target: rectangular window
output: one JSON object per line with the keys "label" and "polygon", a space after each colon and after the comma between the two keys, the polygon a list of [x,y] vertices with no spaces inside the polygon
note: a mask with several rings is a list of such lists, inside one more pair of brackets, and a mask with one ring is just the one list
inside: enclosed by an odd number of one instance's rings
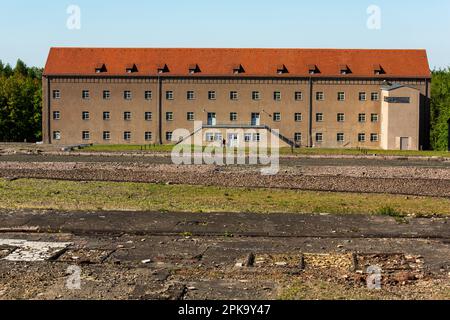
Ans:
{"label": "rectangular window", "polygon": [[338,113],[337,116],[337,122],[344,122],[345,120],[345,114],[343,113]]}
{"label": "rectangular window", "polygon": [[273,115],[273,119],[276,123],[277,122],[281,121],[281,113],[274,113]]}
{"label": "rectangular window", "polygon": [[374,101],[379,101],[379,94],[380,93],[374,92],[372,93],[371,94],[371,100]]}
{"label": "rectangular window", "polygon": [[231,91],[230,94],[230,100],[236,101],[237,99],[238,101],[238,92],[236,91]]}
{"label": "rectangular window", "polygon": [[90,118],[90,113],[86,111],[85,111],[83,112],[82,113],[82,120],[89,120]]}
{"label": "rectangular window", "polygon": [[256,142],[260,142],[261,138],[261,137],[260,133],[257,133],[253,134],[253,141]]}
{"label": "rectangular window", "polygon": [[245,134],[244,135],[244,141],[247,143],[251,142],[252,138],[252,134],[247,133]]}
{"label": "rectangular window", "polygon": [[90,98],[90,94],[89,90],[83,90],[82,93],[82,99],[88,99]]}
{"label": "rectangular window", "polygon": [[295,92],[295,100],[298,101],[302,101],[303,99],[303,93],[301,92]]}
{"label": "rectangular window", "polygon": [[379,140],[379,135],[375,133],[372,133],[371,136],[371,142],[378,142]]}
{"label": "rectangular window", "polygon": [[145,121],[152,121],[152,112],[145,112],[144,117],[145,115]]}
{"label": "rectangular window", "polygon": [[366,122],[366,114],[362,113],[361,112],[358,116],[358,122],[362,123]]}
{"label": "rectangular window", "polygon": [[53,120],[60,120],[60,111],[54,111],[53,114]]}
{"label": "rectangular window", "polygon": [[53,95],[53,99],[60,99],[61,97],[61,95],[60,90],[53,90],[52,97]]}
{"label": "rectangular window", "polygon": [[230,121],[237,121],[238,117],[238,114],[235,112],[231,112],[230,115]]}
{"label": "rectangular window", "polygon": [[104,90],[103,93],[103,99],[105,100],[109,100],[111,97],[111,95],[110,91],[106,90]]}
{"label": "rectangular window", "polygon": [[316,133],[316,142],[320,143],[323,142],[323,133]]}
{"label": "rectangular window", "polygon": [[105,121],[109,121],[111,119],[110,114],[110,112],[103,112],[103,120]]}
{"label": "rectangular window", "polygon": [[261,99],[261,96],[259,91],[253,91],[252,94],[252,100],[257,101]]}
{"label": "rectangular window", "polygon": [[82,134],[82,139],[85,140],[90,140],[90,132],[88,131],[83,131]]}
{"label": "rectangular window", "polygon": [[195,100],[195,92],[193,91],[187,91],[187,100]]}
{"label": "rectangular window", "polygon": [[130,121],[132,116],[131,113],[132,112],[124,112],[124,120],[126,121]]}
{"label": "rectangular window", "polygon": [[208,94],[208,99],[211,100],[216,100],[216,91],[209,91]]}
{"label": "rectangular window", "polygon": [[358,142],[365,142],[366,140],[366,135],[364,133],[360,133],[359,135],[358,133]]}
{"label": "rectangular window", "polygon": [[323,122],[324,120],[324,118],[323,113],[316,113],[316,122]]}
{"label": "rectangular window", "polygon": [[61,132],[59,131],[54,131],[53,134],[53,139],[56,140],[61,140]]}
{"label": "rectangular window", "polygon": [[153,139],[152,132],[145,132],[145,141],[152,141]]}
{"label": "rectangular window", "polygon": [[274,93],[274,101],[281,101],[281,92],[277,91],[275,92]]}
{"label": "rectangular window", "polygon": [[385,102],[390,103],[394,103],[409,104],[410,102],[410,98],[408,97],[386,97],[384,98]]}
{"label": "rectangular window", "polygon": [[377,114],[371,114],[371,122],[374,123],[378,122],[379,120],[379,115]]}
{"label": "rectangular window", "polygon": [[125,131],[123,136],[125,141],[130,141],[131,139],[131,132],[127,131]]}
{"label": "rectangular window", "polygon": [[345,93],[343,92],[338,92],[338,101],[345,101]]}
{"label": "rectangular window", "polygon": [[166,121],[173,121],[174,117],[173,116],[173,112],[167,112],[166,115]]}
{"label": "rectangular window", "polygon": [[316,92],[316,100],[319,101],[324,101],[325,97],[324,92]]}
{"label": "rectangular window", "polygon": [[295,142],[301,142],[302,140],[302,133],[295,133],[294,136]]}
{"label": "rectangular window", "polygon": [[213,142],[215,137],[214,134],[215,133],[206,133],[205,137],[205,141],[209,142]]}
{"label": "rectangular window", "polygon": [[111,133],[108,131],[104,131],[103,134],[103,140],[107,140],[106,141],[111,139]]}
{"label": "rectangular window", "polygon": [[145,91],[145,95],[143,96],[145,96],[145,100],[152,100],[152,91]]}
{"label": "rectangular window", "polygon": [[171,132],[166,132],[166,140],[168,141],[172,141],[173,135],[173,133]]}
{"label": "rectangular window", "polygon": [[195,113],[193,112],[188,112],[187,115],[187,120],[190,121],[194,121],[195,119]]}
{"label": "rectangular window", "polygon": [[337,142],[341,142],[340,143],[344,142],[345,137],[344,133],[337,133]]}
{"label": "rectangular window", "polygon": [[166,100],[174,100],[174,92],[172,91],[166,91]]}
{"label": "rectangular window", "polygon": [[124,99],[126,100],[130,100],[132,99],[132,95],[131,91],[124,91]]}
{"label": "rectangular window", "polygon": [[295,113],[295,122],[301,122],[303,120],[302,113]]}
{"label": "rectangular window", "polygon": [[366,101],[367,99],[366,93],[364,92],[360,92],[359,95],[359,101]]}
{"label": "rectangular window", "polygon": [[223,142],[222,141],[223,139],[221,138],[223,138],[221,133],[216,133],[215,136],[215,141]]}

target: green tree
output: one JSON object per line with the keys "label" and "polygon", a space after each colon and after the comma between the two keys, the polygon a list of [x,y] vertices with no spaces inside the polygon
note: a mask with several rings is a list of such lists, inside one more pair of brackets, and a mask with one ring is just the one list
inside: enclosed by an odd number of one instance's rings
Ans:
{"label": "green tree", "polygon": [[16,65],[14,69],[14,73],[17,74],[19,74],[23,76],[28,76],[28,68],[24,62],[22,60],[18,59]]}
{"label": "green tree", "polygon": [[447,122],[450,117],[450,68],[442,70],[437,70],[433,71],[433,74],[431,92],[431,143],[433,150],[448,150],[448,126]]}

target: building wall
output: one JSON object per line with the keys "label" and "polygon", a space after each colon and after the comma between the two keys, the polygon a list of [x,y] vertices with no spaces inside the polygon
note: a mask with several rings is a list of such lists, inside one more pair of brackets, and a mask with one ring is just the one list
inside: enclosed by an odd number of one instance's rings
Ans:
{"label": "building wall", "polygon": [[[380,142],[370,142],[371,133],[382,135],[381,128],[381,90],[382,82],[378,80],[314,80],[311,98],[309,79],[221,79],[182,78],[164,79],[160,87],[156,78],[136,78],[132,79],[120,78],[50,78],[50,109],[47,110],[47,91],[44,89],[44,113],[43,122],[45,142],[66,145],[90,143],[97,144],[158,144],[160,131],[162,143],[167,144],[166,133],[182,128],[194,131],[194,122],[187,119],[187,112],[194,112],[196,121],[203,121],[206,125],[208,112],[217,113],[217,124],[249,125],[251,121],[251,113],[260,113],[261,124],[280,131],[288,139],[293,140],[296,133],[301,133],[302,137],[301,146],[309,146],[309,119],[312,118],[312,141],[314,147],[338,148],[345,147],[380,148]],[[414,80],[402,82],[417,87],[422,95],[426,95],[426,86],[424,81]],[[237,101],[230,100],[230,91],[237,91],[240,97]],[[325,94],[325,101],[316,101],[316,94],[319,90]],[[125,90],[132,90],[132,100],[125,100],[123,96]],[[260,91],[261,99],[257,101],[252,100],[252,91]],[[127,111],[132,113],[132,121],[125,121],[122,114]],[[61,90],[61,99],[53,99],[52,95],[53,90]],[[380,101],[371,101],[371,92],[379,92]],[[61,111],[61,120],[52,120],[53,111]],[[103,141],[103,131],[110,131],[112,140]],[[90,90],[90,99],[82,100],[82,90]],[[103,111],[111,111],[111,120],[103,121]],[[103,100],[103,90],[110,90],[111,100]],[[57,141],[52,139],[54,131],[61,131],[61,140]],[[337,120],[337,113],[345,113],[345,121],[341,124]],[[144,91],[152,91],[152,100],[144,100]],[[174,91],[174,100],[166,100],[166,91]],[[187,100],[187,91],[195,91],[195,100]],[[208,100],[208,91],[216,91],[216,100]],[[90,111],[90,120],[82,120],[82,111]],[[152,112],[153,121],[145,121],[144,112]],[[379,114],[379,122],[371,123],[371,113]],[[82,131],[90,131],[90,140],[82,140]],[[274,101],[274,91],[281,91],[281,101]],[[230,121],[230,112],[236,112],[238,116],[237,122]],[[358,122],[359,113],[366,113],[366,121],[362,123]],[[324,141],[320,143],[315,141],[316,133],[322,133]],[[345,138],[343,144],[337,141],[337,133],[343,133]],[[359,101],[359,92],[366,92],[367,101]],[[366,133],[366,142],[358,142],[359,133]],[[304,98],[300,101],[295,100],[296,91],[302,92]],[[125,131],[131,132],[131,140],[125,141],[123,135]],[[345,101],[338,101],[338,92],[345,92]],[[173,112],[173,121],[166,121],[166,112]],[[316,113],[323,113],[323,122],[316,122]],[[274,121],[273,113],[281,113],[281,121]],[[145,132],[151,132],[153,140],[145,141]],[[295,113],[302,113],[302,121],[295,122]],[[45,114],[50,114],[50,130]],[[158,127],[159,116],[161,116],[161,131]],[[312,112],[310,115],[310,103],[312,99]]]}

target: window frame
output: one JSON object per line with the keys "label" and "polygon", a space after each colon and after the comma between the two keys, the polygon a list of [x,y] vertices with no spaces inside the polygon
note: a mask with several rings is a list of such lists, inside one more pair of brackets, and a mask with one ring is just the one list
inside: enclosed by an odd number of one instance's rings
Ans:
{"label": "window frame", "polygon": [[260,91],[252,91],[252,100],[255,101],[260,101],[261,99],[261,95]]}
{"label": "window frame", "polygon": [[316,101],[325,101],[325,93],[322,91],[317,91],[315,97],[316,95]]}
{"label": "window frame", "polygon": [[103,117],[103,121],[110,121],[111,119],[111,113],[108,111],[104,111],[102,117]]}
{"label": "window frame", "polygon": [[111,98],[111,91],[109,90],[103,90],[103,95],[102,93],[103,100],[110,100]]}
{"label": "window frame", "polygon": [[297,122],[302,122],[303,120],[303,114],[301,113],[295,113],[294,116],[294,121]]}
{"label": "window frame", "polygon": [[131,141],[132,137],[132,135],[130,131],[124,131],[123,136],[123,140],[126,141]]}
{"label": "window frame", "polygon": [[57,89],[55,90],[53,90],[52,93],[52,99],[55,100],[60,100],[61,98],[61,91]]}
{"label": "window frame", "polygon": [[337,121],[338,123],[342,123],[345,122],[345,113],[337,113]]}
{"label": "window frame", "polygon": [[125,90],[123,94],[124,100],[128,101],[132,100],[132,91],[130,90]]}
{"label": "window frame", "polygon": [[87,141],[91,140],[91,138],[90,131],[82,131],[82,139],[83,141]]}
{"label": "window frame", "polygon": [[189,111],[186,115],[187,121],[195,121],[195,112]]}
{"label": "window frame", "polygon": [[359,92],[359,101],[363,102],[367,101],[367,93],[365,92]]}
{"label": "window frame", "polygon": [[109,131],[103,131],[102,136],[104,141],[110,141],[111,139],[111,132]]}
{"label": "window frame", "polygon": [[147,141],[153,141],[153,133],[149,131],[148,131],[144,133],[144,140]]}
{"label": "window frame", "polygon": [[144,117],[145,121],[153,121],[153,112],[147,111],[145,112],[144,113]]}
{"label": "window frame", "polygon": [[90,98],[90,90],[82,90],[82,100],[89,100]]}
{"label": "window frame", "polygon": [[55,110],[54,112],[53,110],[53,119],[54,121],[58,121],[61,120],[61,112],[59,110]]}
{"label": "window frame", "polygon": [[314,118],[316,118],[316,122],[320,122],[318,123],[324,122],[324,114],[320,112],[318,113],[316,113],[316,117]]}
{"label": "window frame", "polygon": [[146,90],[144,93],[144,99],[148,101],[153,100],[153,92],[150,90]]}
{"label": "window frame", "polygon": [[90,119],[90,112],[88,111],[82,111],[82,120],[85,121],[89,121]]}
{"label": "window frame", "polygon": [[60,141],[61,139],[61,131],[57,130],[58,131],[54,131],[53,130],[52,135],[53,140]]}
{"label": "window frame", "polygon": [[303,92],[301,91],[297,91],[294,93],[294,97],[295,101],[303,101]]}
{"label": "window frame", "polygon": [[172,112],[166,112],[166,113],[165,117],[166,121],[170,121],[170,122],[174,121],[174,113]]}
{"label": "window frame", "polygon": [[166,98],[166,100],[171,101],[175,100],[174,99],[174,91],[172,90],[167,90],[165,94]]}
{"label": "window frame", "polygon": [[212,101],[217,100],[217,92],[215,90],[211,90],[209,91],[208,92],[208,100]]}
{"label": "window frame", "polygon": [[124,121],[131,121],[132,119],[132,112],[128,111],[126,111],[123,113],[123,117]]}
{"label": "window frame", "polygon": [[238,120],[238,113],[236,112],[230,112],[230,121],[233,122],[239,121]]}
{"label": "window frame", "polygon": [[346,100],[346,96],[345,92],[338,92],[338,98],[337,100],[341,102]]}

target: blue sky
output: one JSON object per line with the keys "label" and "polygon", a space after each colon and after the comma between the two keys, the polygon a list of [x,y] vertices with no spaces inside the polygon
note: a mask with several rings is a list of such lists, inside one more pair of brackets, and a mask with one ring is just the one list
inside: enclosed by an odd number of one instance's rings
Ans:
{"label": "blue sky", "polygon": [[[450,66],[450,0],[409,1],[405,0],[344,0],[340,1],[326,0],[305,1],[299,0],[171,0],[89,0],[42,0],[38,1],[20,0],[0,0],[2,15],[0,22],[0,60],[14,64],[19,57],[29,65],[43,66],[50,46],[135,47],[247,47],[316,48],[424,48],[428,50],[431,67]],[[79,5],[81,12],[81,30],[69,30],[66,26],[68,5]],[[381,30],[372,30],[367,27],[367,9],[372,4],[381,8]]]}

